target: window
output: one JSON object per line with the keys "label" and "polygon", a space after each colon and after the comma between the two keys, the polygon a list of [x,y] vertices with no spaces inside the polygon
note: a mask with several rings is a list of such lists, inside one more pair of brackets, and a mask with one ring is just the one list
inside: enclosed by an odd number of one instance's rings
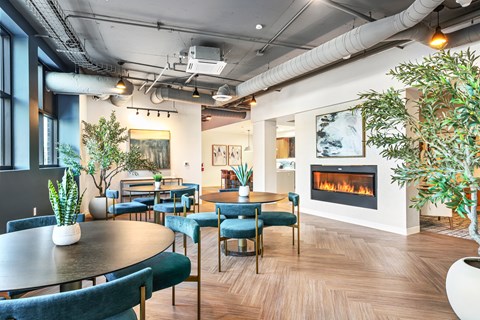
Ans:
{"label": "window", "polygon": [[56,150],[56,146],[58,142],[58,127],[56,114],[56,100],[54,95],[46,90],[44,82],[45,66],[39,62],[38,69],[38,97],[39,119],[39,163],[41,167],[58,166],[58,154]]}
{"label": "window", "polygon": [[11,107],[11,38],[7,31],[0,26],[0,169],[8,169],[12,167],[12,129],[11,122],[12,124]]}

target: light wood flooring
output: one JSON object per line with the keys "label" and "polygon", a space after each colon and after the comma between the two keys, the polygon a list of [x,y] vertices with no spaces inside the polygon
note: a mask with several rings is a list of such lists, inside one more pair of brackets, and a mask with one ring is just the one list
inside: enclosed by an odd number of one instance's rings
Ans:
{"label": "light wood flooring", "polygon": [[[291,228],[275,227],[266,229],[264,238],[265,254],[259,261],[260,274],[255,275],[255,257],[222,257],[222,272],[218,273],[216,228],[202,228],[202,319],[456,319],[449,305],[445,292],[445,279],[449,266],[459,258],[476,255],[477,246],[473,241],[424,232],[407,237],[309,215],[301,214],[301,253],[299,257],[291,243]],[[147,303],[147,319],[196,319],[196,283],[183,283],[176,287],[176,306],[171,306],[171,289],[156,292]],[[196,261],[196,246],[189,244],[192,261]],[[213,211],[213,204],[204,204],[201,211]],[[281,203],[273,206],[279,208],[288,208],[288,203]],[[178,248],[181,248],[181,237],[177,236]]]}

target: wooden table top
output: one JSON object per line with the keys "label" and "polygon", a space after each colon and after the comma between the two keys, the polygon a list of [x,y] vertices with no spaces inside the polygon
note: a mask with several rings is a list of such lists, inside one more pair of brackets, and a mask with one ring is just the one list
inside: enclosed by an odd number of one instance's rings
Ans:
{"label": "wooden table top", "polygon": [[219,203],[228,203],[251,204],[266,203],[279,201],[283,199],[288,195],[282,194],[266,192],[250,192],[248,197],[240,197],[237,191],[233,191],[231,192],[222,192],[210,193],[200,196],[200,200],[201,199],[205,201]]}
{"label": "wooden table top", "polygon": [[9,291],[61,284],[67,283],[98,276],[128,267],[148,259],[165,250],[173,243],[174,233],[166,227],[153,223],[130,221],[96,221],[92,222],[80,223],[82,234],[80,241],[74,245],[66,246],[56,246],[51,239],[53,226],[42,227],[4,234],[0,235],[0,291]]}
{"label": "wooden table top", "polygon": [[134,192],[158,192],[175,190],[179,190],[189,188],[189,186],[179,185],[163,185],[158,189],[155,188],[153,184],[151,185],[138,186],[126,187],[124,189],[125,191]]}

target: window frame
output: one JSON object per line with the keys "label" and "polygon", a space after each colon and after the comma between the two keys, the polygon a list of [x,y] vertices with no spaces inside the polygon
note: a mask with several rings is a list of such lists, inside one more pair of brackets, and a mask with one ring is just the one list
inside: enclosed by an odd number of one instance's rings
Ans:
{"label": "window frame", "polygon": [[12,112],[13,112],[12,108],[12,35],[0,24],[0,96],[0,170],[8,170],[13,169],[13,129],[12,125],[13,121]]}
{"label": "window frame", "polygon": [[[56,114],[57,106],[56,98],[52,95],[51,104],[48,109],[52,110],[52,112],[45,111],[46,107],[45,104],[47,101],[45,98],[45,70],[49,68],[39,60],[37,69],[38,89],[38,105],[39,119],[38,123],[39,153],[39,167],[44,168],[59,167],[59,155],[56,148],[59,141],[58,118]],[[51,141],[51,153],[50,155],[54,162],[52,163],[45,164],[45,141],[44,137],[45,131],[44,119],[46,118],[53,120],[53,127]]]}

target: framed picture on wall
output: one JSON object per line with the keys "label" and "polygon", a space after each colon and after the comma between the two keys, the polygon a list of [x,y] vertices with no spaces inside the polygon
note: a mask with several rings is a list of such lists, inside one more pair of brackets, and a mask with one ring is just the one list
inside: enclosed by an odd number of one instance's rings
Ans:
{"label": "framed picture on wall", "polygon": [[228,148],[228,165],[233,166],[237,166],[241,164],[242,162],[242,146],[238,145],[229,145]]}
{"label": "framed picture on wall", "polygon": [[216,144],[212,145],[212,165],[215,166],[226,166],[227,164],[227,145],[214,145]]}
{"label": "framed picture on wall", "polygon": [[130,147],[137,146],[145,157],[156,164],[161,169],[171,169],[170,158],[170,131],[160,130],[129,129]]}
{"label": "framed picture on wall", "polygon": [[359,110],[345,110],[316,116],[316,154],[317,158],[324,157],[365,157],[365,141],[364,122],[361,114]]}

